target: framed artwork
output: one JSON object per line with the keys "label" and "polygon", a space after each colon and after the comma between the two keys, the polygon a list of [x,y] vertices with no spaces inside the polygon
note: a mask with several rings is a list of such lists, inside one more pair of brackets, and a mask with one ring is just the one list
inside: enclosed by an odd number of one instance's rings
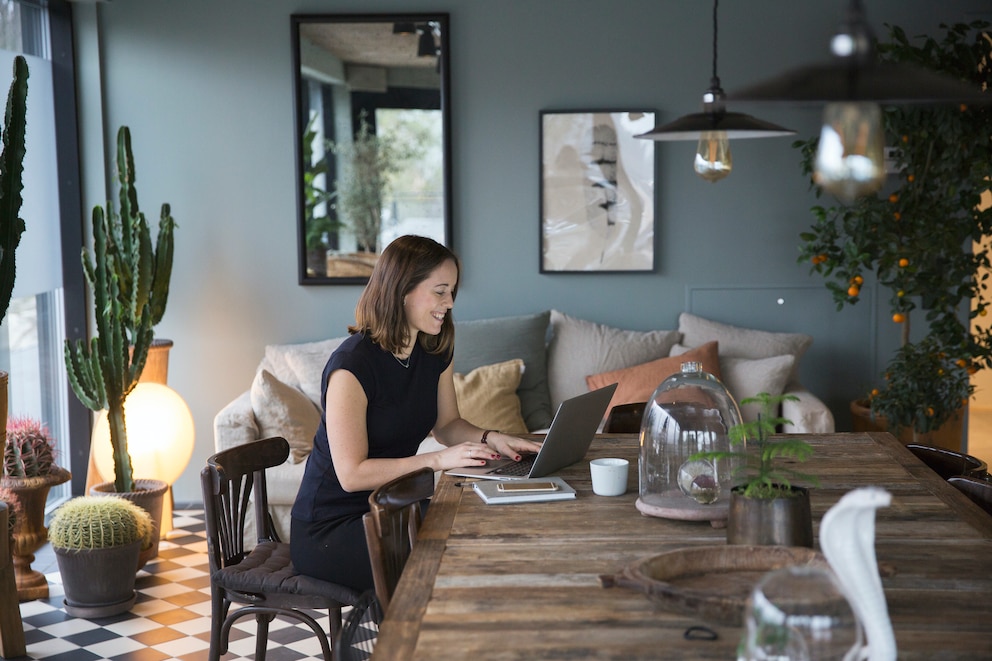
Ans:
{"label": "framed artwork", "polygon": [[638,110],[634,111],[541,111],[541,272],[652,272],[654,268],[654,209],[655,141],[634,137],[655,128],[655,111]]}

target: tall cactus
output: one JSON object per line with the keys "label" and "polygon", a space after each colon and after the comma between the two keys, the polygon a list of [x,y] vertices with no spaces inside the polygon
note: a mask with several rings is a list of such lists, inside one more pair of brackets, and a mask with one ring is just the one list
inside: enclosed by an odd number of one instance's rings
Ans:
{"label": "tall cactus", "polygon": [[22,200],[23,161],[25,154],[27,80],[29,75],[26,59],[22,56],[16,56],[13,65],[13,79],[8,94],[2,138],[2,153],[0,157],[0,322],[6,314],[10,301],[15,278],[15,252],[25,227],[24,220],[19,217]]}
{"label": "tall cactus", "polygon": [[127,446],[124,402],[137,383],[144,367],[153,335],[153,327],[160,321],[165,312],[172,267],[175,224],[168,204],[162,204],[156,245],[153,250],[149,227],[143,213],[139,211],[129,129],[125,126],[120,128],[117,138],[117,176],[120,189],[120,215],[114,213],[108,202],[106,214],[98,205],[92,213],[93,258],[84,247],[82,255],[83,270],[94,296],[97,333],[89,342],[66,340],[65,361],[70,382],[76,395],[83,404],[95,412],[107,408],[115,471],[115,491],[119,493],[134,491],[133,467]]}

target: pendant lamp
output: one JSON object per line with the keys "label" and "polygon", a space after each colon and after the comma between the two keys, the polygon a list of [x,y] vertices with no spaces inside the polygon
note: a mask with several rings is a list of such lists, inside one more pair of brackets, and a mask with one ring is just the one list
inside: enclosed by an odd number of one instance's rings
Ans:
{"label": "pendant lamp", "polygon": [[829,44],[833,59],[824,63],[803,66],[731,93],[727,98],[737,101],[780,101],[803,103],[826,103],[818,151],[814,164],[814,182],[846,203],[878,190],[884,184],[884,133],[880,104],[945,103],[990,103],[992,95],[963,82],[911,64],[878,61],[875,49],[875,36],[868,23],[860,0],[851,0],[844,20]]}
{"label": "pendant lamp", "polygon": [[705,180],[715,182],[729,175],[732,168],[732,158],[728,138],[760,138],[793,135],[795,131],[740,113],[725,111],[725,95],[717,74],[718,14],[718,0],[713,1],[713,70],[709,89],[703,94],[703,112],[687,115],[635,137],[661,141],[677,141],[698,140],[694,166],[696,173]]}

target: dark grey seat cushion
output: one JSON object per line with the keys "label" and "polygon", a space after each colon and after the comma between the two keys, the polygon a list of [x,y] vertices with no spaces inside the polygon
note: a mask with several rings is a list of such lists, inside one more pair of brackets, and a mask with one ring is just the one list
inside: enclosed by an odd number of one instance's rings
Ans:
{"label": "dark grey seat cushion", "polygon": [[299,574],[292,565],[289,545],[285,543],[266,541],[258,544],[240,563],[218,570],[213,577],[216,583],[223,588],[240,592],[274,595],[294,595],[315,597],[340,604],[355,604],[360,594],[346,587]]}

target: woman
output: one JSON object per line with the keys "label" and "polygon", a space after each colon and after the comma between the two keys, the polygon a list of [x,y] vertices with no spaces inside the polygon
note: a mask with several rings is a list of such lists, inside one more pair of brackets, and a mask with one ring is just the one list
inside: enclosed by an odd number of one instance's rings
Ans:
{"label": "woman", "polygon": [[[393,479],[424,467],[439,470],[480,465],[504,455],[519,460],[522,452],[538,452],[540,445],[534,442],[476,427],[459,416],[453,377],[454,326],[451,317],[460,271],[459,260],[449,249],[426,237],[402,236],[385,247],[356,306],[356,323],[348,328],[350,335],[331,355],[322,373],[322,416],[292,513],[291,550],[294,565],[299,572],[364,591],[374,587],[362,520],[371,490]],[[446,449],[417,455],[421,441],[431,432]]]}

